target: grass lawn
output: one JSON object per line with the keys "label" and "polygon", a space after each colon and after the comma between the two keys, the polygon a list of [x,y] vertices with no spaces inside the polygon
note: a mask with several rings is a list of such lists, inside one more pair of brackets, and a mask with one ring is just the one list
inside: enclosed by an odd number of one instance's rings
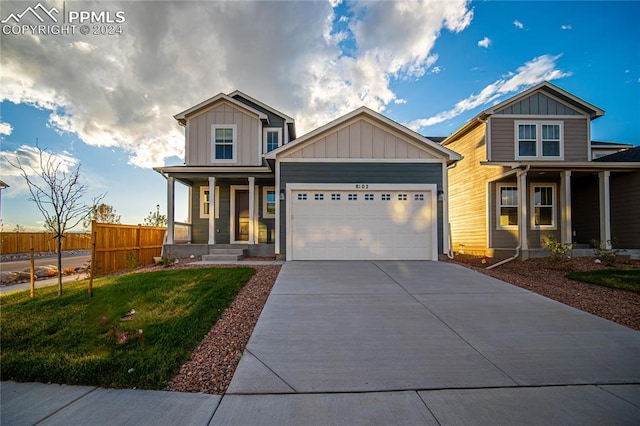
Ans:
{"label": "grass lawn", "polygon": [[[56,296],[56,286],[37,289],[35,299],[30,299],[28,290],[0,297],[0,337],[2,345],[1,358],[2,380],[31,381],[148,389],[162,389],[178,370],[236,295],[256,271],[251,268],[226,268],[187,269],[123,275],[94,280],[94,297],[90,298],[87,292],[88,282],[65,283],[62,297]],[[136,313],[131,320],[121,320],[133,308]]]}
{"label": "grass lawn", "polygon": [[636,292],[640,292],[640,269],[606,269],[602,270],[569,273],[567,277],[573,280],[614,288]]}

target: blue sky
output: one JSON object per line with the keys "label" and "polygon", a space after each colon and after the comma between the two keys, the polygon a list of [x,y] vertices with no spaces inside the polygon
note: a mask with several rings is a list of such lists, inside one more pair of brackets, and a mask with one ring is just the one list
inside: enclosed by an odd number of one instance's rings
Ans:
{"label": "blue sky", "polygon": [[[89,196],[107,192],[104,201],[114,207],[124,223],[140,223],[158,204],[166,210],[166,186],[164,178],[152,170],[153,166],[183,164],[184,133],[172,116],[220,92],[242,91],[296,118],[299,136],[364,104],[428,136],[447,136],[482,110],[546,79],[607,112],[592,124],[592,139],[640,145],[640,2],[524,2],[451,0],[446,2],[294,2],[65,2],[65,10],[122,12],[121,34],[6,34],[4,22],[0,43],[1,86],[0,139],[2,153],[5,158],[28,155],[38,139],[40,146],[74,164],[79,164]],[[0,179],[11,186],[2,192],[2,229],[11,230],[18,224],[34,230],[42,230],[42,217],[28,197],[25,185],[3,158],[1,164]],[[0,21],[39,2],[35,1],[0,3]],[[186,191],[181,189],[177,219],[186,219]],[[62,1],[40,1],[45,8],[63,9]]]}

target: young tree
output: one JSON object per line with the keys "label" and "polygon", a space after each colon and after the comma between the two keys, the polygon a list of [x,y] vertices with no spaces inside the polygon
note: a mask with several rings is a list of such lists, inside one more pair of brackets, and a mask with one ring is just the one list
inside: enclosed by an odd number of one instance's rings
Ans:
{"label": "young tree", "polygon": [[[72,166],[42,149],[36,144],[36,154],[31,158],[25,157],[24,161],[18,156],[12,161],[5,157],[8,163],[19,170],[22,176],[26,180],[31,196],[30,201],[34,201],[45,220],[45,228],[52,233],[57,242],[58,290],[58,295],[62,296],[62,239],[65,233],[82,222],[91,210],[91,206],[84,204],[82,199],[88,188],[80,182],[80,164]],[[93,206],[104,197],[104,194],[94,199]]]}
{"label": "young tree", "polygon": [[86,230],[87,229],[91,228],[91,224],[94,219],[98,223],[104,223],[119,224],[121,216],[116,214],[116,210],[110,205],[102,203],[92,206],[87,216],[84,221],[83,226]]}
{"label": "young tree", "polygon": [[159,213],[159,205],[157,205],[156,212],[149,212],[148,216],[144,220],[144,225],[147,226],[162,227],[168,225],[168,220],[166,216]]}

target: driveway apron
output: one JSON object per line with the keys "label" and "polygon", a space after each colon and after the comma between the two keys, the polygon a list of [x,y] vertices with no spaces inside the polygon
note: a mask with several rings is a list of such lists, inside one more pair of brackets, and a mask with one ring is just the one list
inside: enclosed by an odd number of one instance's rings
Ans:
{"label": "driveway apron", "polygon": [[335,417],[340,424],[352,419],[358,423],[451,424],[522,423],[522,416],[531,415],[529,423],[580,420],[583,424],[603,418],[620,424],[640,420],[640,333],[454,264],[439,262],[363,261],[285,263],[245,351],[227,393],[213,418],[212,424],[274,424],[299,420],[309,424],[325,424]]}

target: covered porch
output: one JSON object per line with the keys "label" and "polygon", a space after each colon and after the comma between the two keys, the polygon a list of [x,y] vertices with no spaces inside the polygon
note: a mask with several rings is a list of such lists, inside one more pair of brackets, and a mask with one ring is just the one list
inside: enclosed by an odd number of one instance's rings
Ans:
{"label": "covered porch", "polygon": [[490,254],[497,257],[513,256],[515,250],[522,259],[549,255],[545,242],[551,237],[563,244],[573,244],[575,255],[592,255],[594,247],[624,249],[634,254],[640,247],[639,223],[640,212],[628,196],[632,193],[640,193],[640,173],[634,168],[619,164],[583,163],[579,164],[519,164],[502,177],[490,182],[489,190],[489,240]]}
{"label": "covered porch", "polygon": [[[276,197],[273,172],[267,167],[239,168],[217,168],[189,167],[156,168],[167,180],[167,215],[168,225],[164,251],[175,257],[201,256],[212,254],[236,254],[238,250],[246,256],[256,257],[274,256],[275,249],[275,219]],[[175,190],[178,182],[188,187],[188,217],[186,222],[177,222],[175,218],[176,204]]]}

